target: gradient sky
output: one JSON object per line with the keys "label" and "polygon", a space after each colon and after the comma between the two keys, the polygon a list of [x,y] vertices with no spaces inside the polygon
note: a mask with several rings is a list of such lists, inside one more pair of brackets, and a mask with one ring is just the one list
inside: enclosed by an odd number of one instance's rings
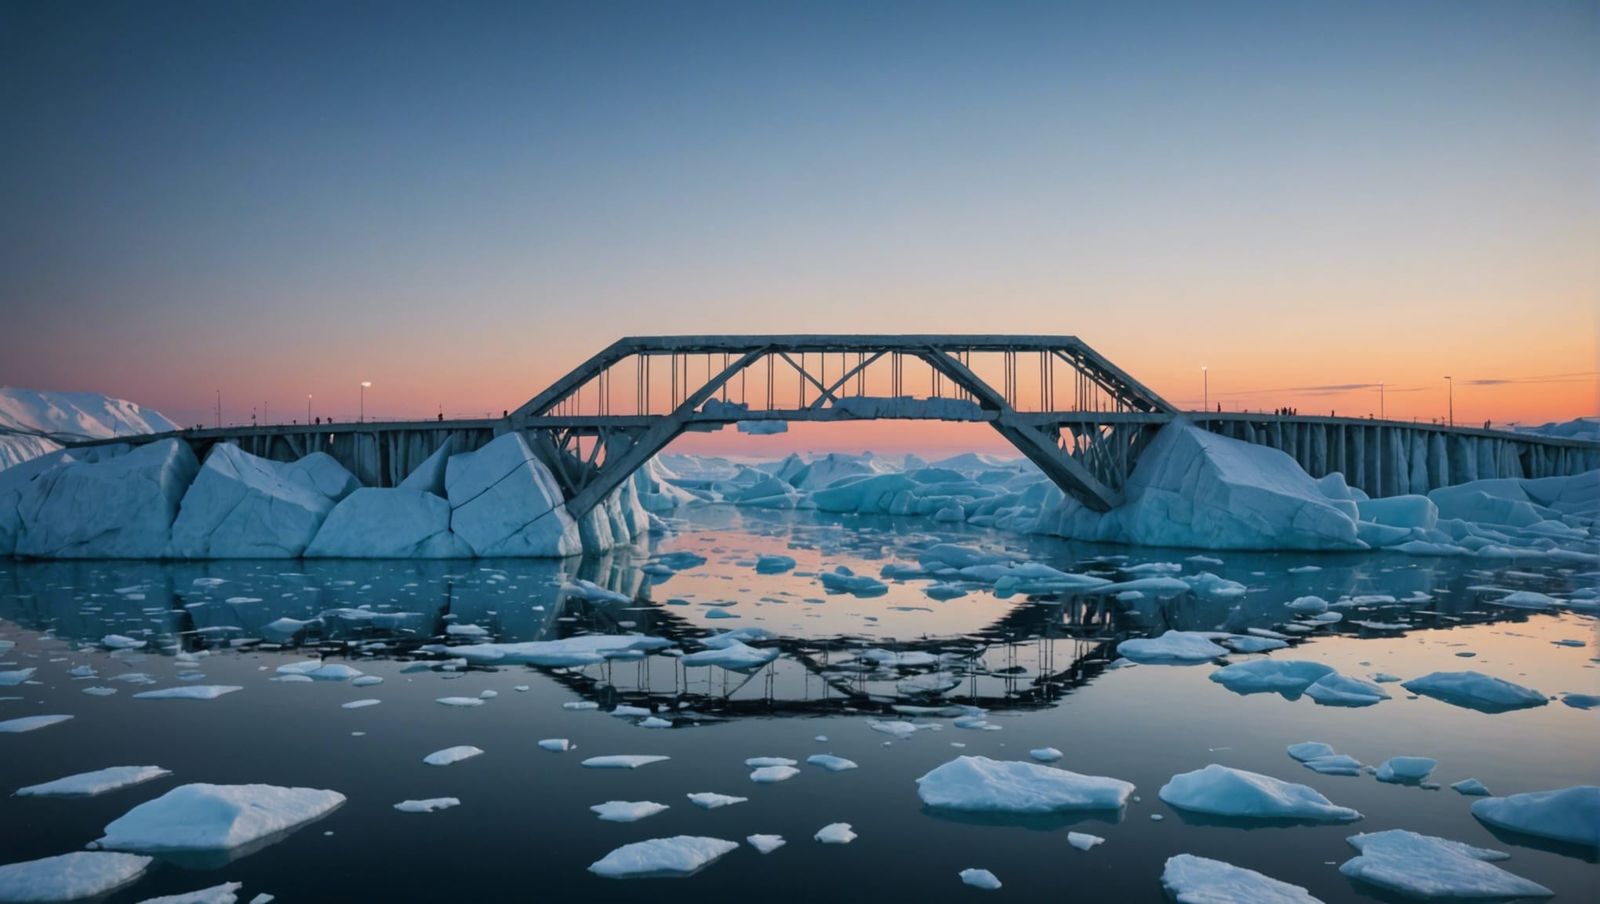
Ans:
{"label": "gradient sky", "polygon": [[[107,392],[155,406],[182,422],[209,422],[217,388],[231,422],[268,403],[276,420],[303,416],[307,392],[320,415],[353,416],[359,380],[372,380],[367,412],[379,416],[480,415],[514,407],[604,344],[626,333],[899,331],[1069,333],[1081,337],[1175,403],[1199,406],[1204,364],[1214,405],[1375,413],[1380,379],[1389,417],[1442,417],[1445,373],[1455,375],[1457,420],[1546,421],[1596,412],[1600,340],[1600,2],[848,3],[64,3],[0,1],[0,384]],[[932,444],[935,432],[858,425],[762,440],[723,435],[728,448],[761,451],[827,434],[849,448]]]}

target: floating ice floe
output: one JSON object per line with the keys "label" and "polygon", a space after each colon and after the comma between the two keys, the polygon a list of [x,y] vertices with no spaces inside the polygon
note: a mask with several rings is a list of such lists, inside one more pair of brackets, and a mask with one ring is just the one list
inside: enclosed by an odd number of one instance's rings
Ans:
{"label": "floating ice floe", "polygon": [[820,572],[818,576],[826,590],[837,593],[847,593],[862,597],[880,596],[887,593],[887,585],[875,578],[865,575],[857,575],[846,566],[841,565],[830,571]]}
{"label": "floating ice floe", "polygon": [[1291,700],[1296,699],[1314,683],[1328,676],[1337,674],[1333,668],[1321,663],[1299,660],[1258,659],[1228,665],[1211,673],[1208,678],[1239,694],[1275,692]]}
{"label": "floating ice floe", "polygon": [[147,641],[139,640],[119,634],[107,634],[101,640],[101,644],[107,648],[113,650],[141,649],[147,646]]}
{"label": "floating ice floe", "polygon": [[1169,858],[1165,864],[1162,876],[1162,885],[1178,904],[1236,904],[1241,901],[1256,904],[1321,904],[1320,900],[1310,895],[1305,888],[1274,879],[1258,872],[1216,860],[1189,854],[1180,854]]}
{"label": "floating ice floe", "polygon": [[586,768],[625,769],[632,769],[667,760],[671,758],[663,755],[604,755],[588,758],[582,761],[581,765]]}
{"label": "floating ice floe", "polygon": [[1229,651],[1214,643],[1210,632],[1195,632],[1170,630],[1156,638],[1137,638],[1123,641],[1118,644],[1117,653],[1138,663],[1161,664],[1199,664],[1227,655]]}
{"label": "floating ice floe", "polygon": [[362,676],[363,672],[344,663],[325,663],[319,660],[310,660],[304,662],[288,664],[277,667],[276,672],[283,675],[303,675],[317,681],[344,681]]}
{"label": "floating ice floe", "polygon": [[1334,672],[1318,679],[1306,688],[1305,694],[1318,704],[1332,706],[1361,707],[1369,706],[1391,698],[1389,694],[1376,684]]}
{"label": "floating ice floe", "polygon": [[21,717],[0,721],[0,733],[19,733],[31,731],[57,724],[72,719],[73,715],[52,714]]}
{"label": "floating ice floe", "polygon": [[1414,693],[1434,698],[1450,704],[1489,713],[1500,713],[1525,708],[1543,706],[1549,701],[1544,695],[1535,690],[1475,671],[1436,672],[1401,683],[1403,688]]}
{"label": "floating ice floe", "polygon": [[1103,837],[1081,832],[1068,832],[1067,839],[1069,845],[1081,851],[1087,851],[1105,841]]}
{"label": "floating ice floe", "polygon": [[1360,774],[1362,767],[1362,763],[1349,755],[1343,754],[1333,754],[1324,756],[1313,757],[1304,761],[1302,765],[1321,774],[1348,776],[1354,776]]}
{"label": "floating ice floe", "polygon": [[[221,884],[190,892],[145,899],[139,904],[236,904],[238,897],[237,893],[243,884],[239,882],[226,882]],[[250,904],[257,904],[254,900]]]}
{"label": "floating ice floe", "polygon": [[848,844],[857,837],[849,823],[836,822],[825,826],[814,835],[814,840],[826,844]]}
{"label": "floating ice floe", "polygon": [[260,784],[224,785],[197,783],[177,787],[158,798],[139,805],[105,827],[105,834],[94,843],[100,848],[144,853],[229,850],[289,831],[325,815],[345,802],[345,797],[336,791]]}
{"label": "floating ice floe", "polygon": [[859,768],[855,762],[845,758],[827,754],[814,754],[805,759],[808,764],[819,766],[830,772],[840,772]]}
{"label": "floating ice floe", "polygon": [[1212,763],[1202,769],[1173,776],[1158,792],[1160,799],[1172,806],[1188,811],[1235,818],[1305,820],[1319,822],[1346,822],[1362,818],[1361,814],[1353,809],[1336,805],[1311,787]]}
{"label": "floating ice floe", "polygon": [[214,685],[186,685],[140,692],[132,695],[136,699],[174,699],[197,700],[213,700],[225,695],[242,690],[242,686]]}
{"label": "floating ice floe", "polygon": [[168,775],[171,771],[155,766],[118,766],[72,775],[51,781],[21,788],[15,792],[15,796],[56,797],[89,797],[125,788]]}
{"label": "floating ice floe", "polygon": [[763,574],[776,574],[793,569],[796,565],[796,560],[792,557],[785,555],[759,555],[755,565],[756,572]]}
{"label": "floating ice floe", "polygon": [[683,656],[680,661],[686,666],[716,666],[735,671],[750,671],[765,665],[778,657],[780,651],[775,648],[760,649],[752,647],[738,641],[733,641],[720,648],[708,649]]}
{"label": "floating ice floe", "polygon": [[569,740],[565,738],[550,738],[537,741],[537,746],[544,750],[552,752],[564,752],[572,748]]}
{"label": "floating ice floe", "polygon": [[103,896],[134,881],[141,876],[153,861],[152,857],[130,854],[106,852],[76,852],[0,866],[0,902],[41,902],[74,901]]}
{"label": "floating ice floe", "polygon": [[710,837],[680,835],[667,838],[651,839],[624,845],[613,850],[589,867],[589,871],[608,878],[624,878],[691,874],[708,865],[739,846],[736,842]]}
{"label": "floating ice floe", "polygon": [[1478,848],[1459,842],[1404,830],[1390,830],[1351,836],[1346,840],[1361,853],[1339,867],[1342,875],[1411,896],[1425,898],[1495,898],[1551,896],[1549,889],[1495,866],[1487,861],[1507,859],[1508,855],[1500,851]]}
{"label": "floating ice floe", "polygon": [[1044,747],[1042,748],[1036,748],[1029,751],[1030,757],[1039,762],[1044,763],[1051,763],[1061,760],[1064,755],[1059,749],[1051,747]]}
{"label": "floating ice floe", "polygon": [[1325,599],[1312,595],[1298,597],[1293,601],[1283,604],[1288,608],[1302,614],[1313,615],[1319,614],[1327,610],[1329,605]]}
{"label": "floating ice floe", "polygon": [[29,679],[36,672],[36,668],[27,668],[23,669],[10,671],[0,671],[0,686],[16,686]]}
{"label": "floating ice floe", "polygon": [[1289,745],[1286,749],[1289,756],[1299,761],[1304,762],[1316,758],[1334,755],[1335,751],[1333,747],[1323,742],[1308,741]]}
{"label": "floating ice floe", "polygon": [[591,806],[591,811],[597,814],[598,818],[603,821],[624,823],[637,821],[669,809],[669,805],[648,801],[618,801],[614,800]]}
{"label": "floating ice floe", "polygon": [[435,702],[446,706],[455,707],[475,707],[483,705],[484,699],[480,697],[449,696],[449,697],[436,698]]}
{"label": "floating ice floe", "polygon": [[1491,792],[1483,783],[1475,778],[1469,778],[1452,784],[1450,788],[1465,796],[1488,796]]}
{"label": "floating ice floe", "polygon": [[1036,814],[1077,810],[1116,810],[1122,807],[1134,790],[1133,784],[1114,778],[1084,775],[1036,763],[1021,761],[997,761],[985,757],[961,756],[934,769],[916,780],[919,798],[927,806],[960,811]]}
{"label": "floating ice floe", "polygon": [[694,804],[703,809],[715,809],[740,803],[747,802],[749,798],[722,794],[713,792],[698,792],[686,794],[686,797]]}
{"label": "floating ice floe", "polygon": [[768,854],[785,845],[786,841],[781,835],[769,834],[754,834],[746,837],[746,841],[761,854]]}
{"label": "floating ice floe", "polygon": [[472,664],[523,664],[550,667],[574,667],[599,664],[609,658],[636,652],[649,652],[671,646],[671,642],[662,638],[627,633],[623,635],[585,635],[557,640],[514,643],[488,643],[453,646],[424,646],[423,651],[462,657]]}
{"label": "floating ice floe", "polygon": [[452,797],[431,798],[433,799],[406,800],[394,805],[394,809],[402,812],[417,813],[427,813],[455,807],[460,805],[460,800]]}
{"label": "floating ice floe", "polygon": [[1473,816],[1488,825],[1514,832],[1600,849],[1600,786],[1581,785],[1556,790],[1516,794],[1503,797],[1490,797],[1474,802],[1471,808]]}
{"label": "floating ice floe", "polygon": [[1567,693],[1562,696],[1561,702],[1565,705],[1573,708],[1586,710],[1600,707],[1600,695],[1595,695],[1576,693]]}
{"label": "floating ice floe", "polygon": [[1435,759],[1416,756],[1397,756],[1390,758],[1378,767],[1375,776],[1378,781],[1399,784],[1412,784],[1419,783],[1429,775],[1438,763]]}
{"label": "floating ice floe", "polygon": [[485,753],[482,749],[468,745],[459,745],[439,750],[428,755],[422,760],[426,764],[436,766],[447,766]]}
{"label": "floating ice floe", "polygon": [[341,708],[353,710],[365,708],[381,704],[381,700],[376,698],[364,698],[341,704]]}
{"label": "floating ice floe", "polygon": [[984,890],[996,890],[1003,886],[1000,880],[988,869],[968,868],[960,871],[959,877],[964,884]]}

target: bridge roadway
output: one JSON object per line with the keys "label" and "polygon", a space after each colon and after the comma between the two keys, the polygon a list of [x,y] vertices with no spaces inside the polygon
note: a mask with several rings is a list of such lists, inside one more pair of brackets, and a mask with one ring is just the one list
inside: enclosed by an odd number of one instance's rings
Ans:
{"label": "bridge roadway", "polygon": [[[634,337],[615,342],[504,418],[239,426],[66,443],[72,446],[182,438],[202,458],[216,442],[230,442],[255,455],[286,462],[317,451],[330,454],[368,486],[393,486],[447,442],[457,453],[474,450],[506,432],[521,432],[535,455],[555,474],[573,514],[583,515],[680,434],[767,421],[830,422],[883,419],[922,419],[989,424],[1071,496],[1100,511],[1114,506],[1140,454],[1163,425],[1182,415],[1215,433],[1283,450],[1315,478],[1341,471],[1348,483],[1376,497],[1421,492],[1482,478],[1568,476],[1600,467],[1600,444],[1507,431],[1392,420],[1230,412],[1181,412],[1073,336],[780,336]],[[619,372],[633,384],[627,393],[612,389]]]}

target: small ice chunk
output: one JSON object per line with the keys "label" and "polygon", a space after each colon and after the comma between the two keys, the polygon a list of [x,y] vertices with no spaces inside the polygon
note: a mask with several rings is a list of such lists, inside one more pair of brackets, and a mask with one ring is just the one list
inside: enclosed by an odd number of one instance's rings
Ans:
{"label": "small ice chunk", "polygon": [[440,766],[449,765],[484,754],[482,749],[468,745],[459,745],[437,751],[424,757],[423,762],[429,765]]}
{"label": "small ice chunk", "polygon": [[1411,896],[1425,898],[1496,898],[1552,895],[1549,889],[1486,862],[1505,859],[1508,855],[1498,851],[1473,847],[1456,841],[1397,829],[1351,836],[1346,840],[1361,853],[1339,867],[1342,875]]}
{"label": "small ice chunk", "polygon": [[673,722],[669,720],[654,716],[650,716],[636,723],[637,726],[648,729],[667,729],[673,727]]}
{"label": "small ice chunk", "polygon": [[394,809],[402,812],[425,813],[451,808],[460,805],[460,800],[453,797],[442,797],[438,798],[415,800],[406,800],[394,805]]}
{"label": "small ice chunk", "polygon": [[1376,684],[1334,672],[1319,679],[1306,688],[1305,694],[1319,704],[1329,706],[1364,707],[1389,699],[1390,695]]}
{"label": "small ice chunk", "polygon": [[[30,667],[18,670],[6,671],[0,671],[0,686],[16,686],[32,677],[38,669]],[[91,670],[90,676],[94,675]]]}
{"label": "small ice chunk", "polygon": [[1529,835],[1577,844],[1592,848],[1600,848],[1600,786],[1580,785],[1557,790],[1521,793],[1502,797],[1490,797],[1472,803],[1472,816],[1492,826]]}
{"label": "small ice chunk", "polygon": [[1321,774],[1351,776],[1360,774],[1362,767],[1362,762],[1346,754],[1333,754],[1325,756],[1315,757],[1303,762],[1303,766]]}
{"label": "small ice chunk", "polygon": [[1058,761],[1063,758],[1064,754],[1058,749],[1053,747],[1043,747],[1030,750],[1029,755],[1035,760],[1044,763],[1052,763]]}
{"label": "small ice chunk", "polygon": [[225,695],[241,690],[242,686],[216,685],[187,685],[135,693],[134,699],[174,699],[197,700],[213,700]]}
{"label": "small ice chunk", "polygon": [[1323,742],[1311,742],[1307,741],[1287,746],[1287,751],[1290,756],[1299,761],[1304,762],[1316,758],[1334,755],[1335,751],[1331,746]]}
{"label": "small ice chunk", "polygon": [[571,745],[568,739],[564,738],[550,738],[540,740],[537,743],[540,748],[551,752],[563,752],[571,749]]}
{"label": "small ice chunk", "polygon": [[1189,811],[1236,818],[1309,820],[1319,822],[1345,822],[1362,818],[1360,813],[1352,809],[1335,805],[1312,787],[1212,763],[1202,769],[1176,775],[1158,791],[1160,799],[1172,806]]}
{"label": "small ice chunk", "polygon": [[243,885],[239,882],[226,882],[221,884],[190,892],[145,899],[139,904],[237,904],[237,892]]}
{"label": "small ice chunk", "polygon": [[633,769],[654,763],[668,760],[670,757],[662,755],[606,755],[587,758],[580,764],[587,768],[621,769]]}
{"label": "small ice chunk", "polygon": [[607,878],[620,878],[671,875],[689,875],[708,865],[739,846],[736,842],[710,837],[680,835],[667,838],[658,838],[627,844],[613,850],[589,867],[590,871]]}
{"label": "small ice chunk", "polygon": [[1119,654],[1135,662],[1154,664],[1198,664],[1227,655],[1228,651],[1214,643],[1208,633],[1170,630],[1156,638],[1137,638],[1123,641],[1116,646]]}
{"label": "small ice chunk", "polygon": [[148,642],[139,640],[118,634],[109,634],[102,637],[101,644],[109,649],[117,650],[128,649],[139,649],[146,646]]}
{"label": "small ice chunk", "polygon": [[603,821],[625,823],[637,821],[669,809],[669,805],[648,801],[620,801],[614,800],[591,806],[591,811],[597,814],[599,819]]}
{"label": "small ice chunk", "polygon": [[1375,777],[1378,781],[1401,784],[1408,783],[1419,783],[1428,776],[1438,763],[1435,759],[1416,756],[1395,756],[1387,760],[1377,768]]}
{"label": "small ice chunk", "polygon": [[31,731],[52,725],[72,719],[72,715],[53,714],[55,715],[40,715],[20,717],[0,722],[0,733],[19,733]]}
{"label": "small ice chunk", "polygon": [[474,707],[483,705],[483,698],[472,697],[451,696],[447,697],[437,698],[435,702],[444,705],[454,707]]}
{"label": "small ice chunk", "polygon": [[807,757],[806,763],[819,766],[831,772],[840,772],[858,768],[856,763],[848,759],[828,754],[818,754]]}
{"label": "small ice chunk", "polygon": [[361,709],[380,704],[381,700],[374,698],[365,698],[343,703],[340,708],[349,709]]}
{"label": "small ice chunk", "polygon": [[1258,872],[1224,862],[1189,854],[1178,854],[1166,860],[1162,876],[1163,887],[1180,904],[1230,904],[1247,901],[1253,904],[1321,904],[1305,888],[1274,879]]}
{"label": "small ice chunk", "polygon": [[1402,687],[1414,693],[1434,698],[1450,704],[1489,713],[1499,713],[1523,708],[1543,706],[1548,702],[1546,697],[1538,691],[1475,671],[1435,672],[1402,683]]}
{"label": "small ice chunk", "polygon": [[1209,678],[1236,693],[1245,694],[1276,692],[1289,699],[1295,699],[1317,681],[1336,672],[1333,668],[1321,663],[1299,660],[1258,659],[1229,665],[1210,673]]}
{"label": "small ice chunk", "polygon": [[114,695],[117,693],[117,689],[113,688],[97,686],[93,686],[82,689],[82,693],[93,696],[102,697]]}
{"label": "small ice chunk", "polygon": [[762,854],[768,854],[786,844],[786,840],[781,835],[769,834],[755,834],[745,837],[748,843]]}
{"label": "small ice chunk", "polygon": [[197,783],[180,786],[155,799],[138,805],[105,827],[105,834],[96,843],[97,847],[143,853],[231,850],[265,838],[287,832],[327,814],[345,802],[345,795],[329,790],[259,784],[225,785]]}
{"label": "small ice chunk", "polygon": [[1488,796],[1491,792],[1483,783],[1475,778],[1469,778],[1452,784],[1450,787],[1462,795],[1471,796]]}
{"label": "small ice chunk", "polygon": [[815,841],[827,844],[848,844],[858,836],[851,829],[851,824],[838,822],[829,824],[818,831],[814,836]]}
{"label": "small ice chunk", "polygon": [[977,868],[968,868],[960,871],[959,876],[963,884],[985,890],[995,890],[1000,888],[1002,883],[990,870]]}
{"label": "small ice chunk", "polygon": [[1122,807],[1134,789],[1133,784],[1115,778],[1083,775],[1065,770],[1025,761],[997,761],[985,757],[961,756],[938,767],[917,779],[919,798],[928,806],[961,811],[1024,813],[1044,813],[1075,810],[1114,810]]}
{"label": "small ice chunk", "polygon": [[362,675],[351,680],[351,685],[355,687],[363,687],[377,685],[383,683],[384,679],[382,677],[371,675]]}
{"label": "small ice chunk", "polygon": [[783,782],[798,774],[799,770],[793,766],[783,765],[775,765],[758,768],[751,772],[749,777],[752,782],[767,784]]}
{"label": "small ice chunk", "polygon": [[687,798],[698,807],[709,810],[746,802],[749,798],[722,794],[713,792],[699,792],[686,794]]}
{"label": "small ice chunk", "polygon": [[768,756],[747,758],[744,762],[745,766],[752,768],[758,768],[774,766],[793,766],[797,765],[797,761],[789,758]]}
{"label": "small ice chunk", "polygon": [[1076,832],[1069,832],[1067,836],[1068,843],[1075,848],[1082,851],[1087,851],[1097,845],[1104,843],[1105,838],[1091,834]]}
{"label": "small ice chunk", "polygon": [[72,775],[44,783],[21,788],[15,792],[15,796],[58,797],[88,797],[110,792],[169,775],[171,771],[155,766],[118,766]]}
{"label": "small ice chunk", "polygon": [[19,902],[72,901],[102,896],[137,879],[153,861],[152,857],[129,854],[91,851],[71,853],[0,866],[0,901]]}

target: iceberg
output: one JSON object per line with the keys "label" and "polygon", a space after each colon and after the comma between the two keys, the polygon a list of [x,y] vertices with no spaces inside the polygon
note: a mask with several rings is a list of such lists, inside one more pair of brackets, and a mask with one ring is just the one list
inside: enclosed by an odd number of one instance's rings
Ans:
{"label": "iceberg", "polygon": [[591,806],[591,811],[597,814],[598,818],[603,821],[624,823],[637,821],[669,809],[669,805],[648,801],[613,801]]}
{"label": "iceberg", "polygon": [[1528,835],[1600,849],[1600,786],[1580,785],[1557,790],[1516,794],[1503,797],[1490,797],[1473,802],[1471,809],[1473,816],[1491,826]]}
{"label": "iceberg", "polygon": [[86,797],[99,795],[159,778],[170,774],[169,770],[154,766],[121,766],[107,768],[68,776],[48,782],[24,787],[14,792],[16,796],[53,797]]}
{"label": "iceberg", "polygon": [[1160,799],[1172,806],[1188,811],[1235,818],[1307,820],[1317,822],[1347,822],[1362,818],[1360,813],[1350,808],[1337,806],[1310,786],[1286,782],[1256,773],[1212,764],[1202,769],[1173,776],[1158,792]]}
{"label": "iceberg", "polygon": [[823,827],[814,836],[814,840],[826,844],[848,844],[857,837],[849,823],[836,822]]}
{"label": "iceberg", "polygon": [[710,837],[680,835],[631,843],[614,849],[589,867],[589,871],[608,878],[622,878],[672,875],[681,876],[690,875],[740,846],[736,842]]}
{"label": "iceberg", "polygon": [[1470,778],[1453,783],[1450,787],[1465,796],[1487,796],[1491,793],[1483,783],[1475,778]]}
{"label": "iceberg", "polygon": [[428,813],[460,806],[460,800],[453,797],[436,798],[416,800],[405,800],[394,805],[394,810],[411,813]]}
{"label": "iceberg", "polygon": [[56,902],[75,901],[103,896],[138,879],[154,860],[150,857],[131,854],[106,852],[75,852],[66,854],[0,866],[0,902]]}
{"label": "iceberg", "polygon": [[1342,875],[1410,896],[1425,898],[1496,898],[1550,896],[1552,892],[1540,885],[1504,870],[1486,861],[1507,859],[1503,852],[1473,847],[1460,842],[1397,829],[1351,836],[1346,840],[1361,853],[1339,867]]}
{"label": "iceberg", "polygon": [[1305,888],[1277,880],[1255,871],[1223,862],[1190,854],[1178,854],[1166,860],[1162,876],[1162,885],[1178,904],[1236,904],[1241,901],[1256,904],[1321,904],[1320,900],[1310,895]]}
{"label": "iceberg", "polygon": [[1549,701],[1538,691],[1474,671],[1457,672],[1436,672],[1401,683],[1403,688],[1414,693],[1434,698],[1450,704],[1489,713],[1500,713],[1525,708],[1543,706]]}
{"label": "iceberg", "polygon": [[484,751],[479,748],[468,745],[459,745],[437,751],[426,756],[422,761],[426,764],[436,766],[446,766],[481,755]]}
{"label": "iceberg", "polygon": [[1077,832],[1068,832],[1067,841],[1073,847],[1081,851],[1087,851],[1105,841],[1103,837]]}
{"label": "iceberg", "polygon": [[1364,707],[1389,699],[1390,695],[1377,684],[1333,672],[1318,679],[1306,688],[1305,694],[1318,704],[1331,706]]}
{"label": "iceberg", "polygon": [[781,835],[767,834],[754,834],[746,837],[746,841],[762,854],[768,854],[787,843]]}
{"label": "iceberg", "polygon": [[782,782],[800,773],[794,766],[785,765],[774,765],[757,768],[748,776],[752,782],[767,784]]}
{"label": "iceberg", "polygon": [[1036,748],[1029,751],[1030,757],[1039,762],[1044,763],[1050,763],[1058,761],[1063,758],[1064,754],[1059,749],[1051,747],[1046,747],[1042,748]]}
{"label": "iceberg", "polygon": [[1247,694],[1275,692],[1291,700],[1296,699],[1317,681],[1337,674],[1333,668],[1321,663],[1299,660],[1258,659],[1226,666],[1211,673],[1209,678],[1236,693]]}
{"label": "iceberg", "polygon": [[587,758],[580,764],[586,768],[623,769],[634,769],[647,765],[668,760],[670,757],[662,755],[606,755]]}
{"label": "iceberg", "polygon": [[968,868],[959,871],[959,877],[964,884],[985,890],[996,890],[1003,886],[1000,880],[988,869]]}
{"label": "iceberg", "polygon": [[1412,784],[1419,783],[1427,777],[1437,765],[1437,761],[1431,758],[1414,756],[1396,756],[1387,760],[1377,768],[1375,777],[1378,781],[1399,784]]}
{"label": "iceberg", "polygon": [[1021,761],[998,761],[979,756],[961,756],[932,770],[916,780],[919,797],[926,806],[959,811],[1039,814],[1078,810],[1114,810],[1122,808],[1134,789],[1134,784],[1114,778],[1084,775],[1036,763]]}
{"label": "iceberg", "polygon": [[223,443],[214,446],[184,496],[171,530],[170,556],[188,559],[225,558],[293,558],[302,555],[335,504],[360,487],[355,477],[328,455],[318,452],[287,464],[253,456],[233,444]]}
{"label": "iceberg", "polygon": [[1324,756],[1313,757],[1304,761],[1302,765],[1320,774],[1350,776],[1360,775],[1362,764],[1353,757],[1345,754],[1333,754]]}
{"label": "iceberg", "polygon": [[749,798],[722,794],[713,792],[698,792],[685,795],[695,806],[709,810],[746,802]]}
{"label": "iceberg", "polygon": [[805,759],[808,764],[815,765],[831,772],[847,771],[858,768],[855,762],[845,758],[827,754],[814,754]]}
{"label": "iceberg", "polygon": [[446,493],[451,509],[450,528],[478,556],[570,556],[583,551],[577,524],[565,509],[563,496],[553,475],[534,455],[519,431],[503,434],[476,451],[451,456],[446,465]]}
{"label": "iceberg", "polygon": [[100,848],[145,853],[231,850],[292,830],[329,813],[345,801],[345,796],[335,791],[259,784],[221,785],[199,783],[180,786],[157,798],[139,805],[105,827],[104,834],[95,844]]}
{"label": "iceberg", "polygon": [[1135,662],[1154,664],[1197,664],[1228,655],[1228,650],[1214,643],[1209,633],[1169,630],[1158,637],[1152,638],[1136,638],[1120,642],[1116,648],[1119,654]]}

